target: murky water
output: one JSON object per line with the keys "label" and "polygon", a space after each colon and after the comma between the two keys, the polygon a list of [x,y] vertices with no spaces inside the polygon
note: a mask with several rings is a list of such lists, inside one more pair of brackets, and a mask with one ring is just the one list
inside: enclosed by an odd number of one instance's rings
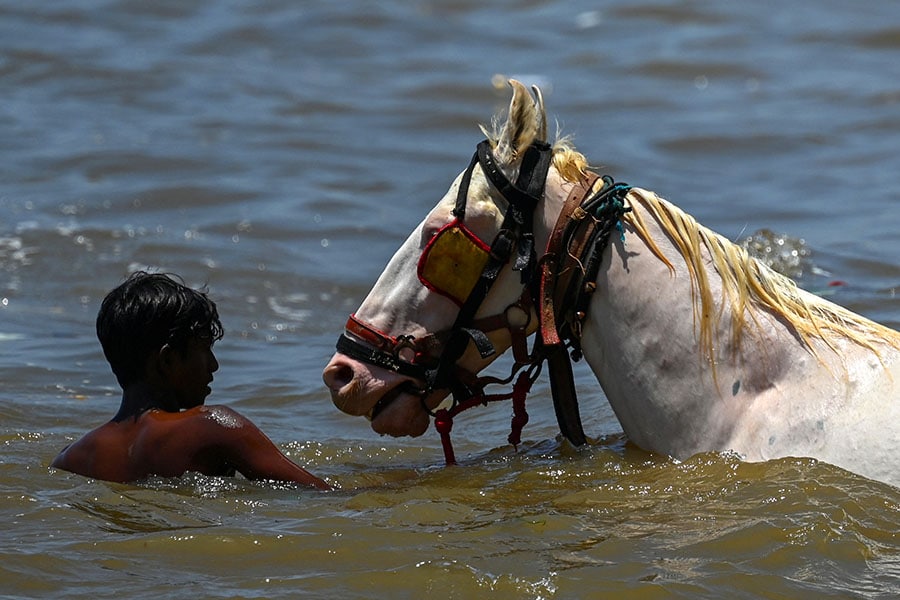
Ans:
{"label": "murky water", "polygon": [[[382,438],[332,406],[319,377],[339,331],[397,246],[463,168],[480,136],[476,126],[508,102],[508,92],[491,84],[498,73],[544,86],[549,111],[589,158],[619,180],[657,191],[724,235],[738,241],[766,228],[803,251],[800,282],[880,322],[898,326],[900,198],[900,7],[888,2],[520,2],[155,2],[82,0],[64,3],[0,2],[0,442],[0,596],[13,598],[308,597],[474,598],[495,592],[505,598],[890,598],[900,594],[900,490],[801,458],[746,465],[729,456],[702,455],[681,464],[629,447],[589,372],[579,364],[578,381],[586,428],[597,443],[578,452],[559,442],[545,381],[536,385],[519,453],[506,445],[509,407],[475,409],[458,418],[453,437],[462,467],[445,469],[435,432],[413,441]],[[211,403],[227,403],[256,421],[293,459],[340,488],[331,493],[193,476],[136,486],[102,483],[47,469],[59,448],[114,413],[119,392],[94,336],[93,323],[101,297],[137,266],[180,272],[191,285],[208,284],[226,325]]]}

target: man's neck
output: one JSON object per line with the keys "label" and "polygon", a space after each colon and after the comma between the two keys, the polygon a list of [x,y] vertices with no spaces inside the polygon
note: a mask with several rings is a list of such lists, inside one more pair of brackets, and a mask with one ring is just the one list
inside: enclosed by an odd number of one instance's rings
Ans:
{"label": "man's neck", "polygon": [[145,382],[139,382],[128,386],[124,389],[120,408],[112,420],[116,422],[121,422],[129,418],[136,419],[145,412],[149,410],[160,410],[168,412],[179,412],[180,409],[169,392],[155,385]]}

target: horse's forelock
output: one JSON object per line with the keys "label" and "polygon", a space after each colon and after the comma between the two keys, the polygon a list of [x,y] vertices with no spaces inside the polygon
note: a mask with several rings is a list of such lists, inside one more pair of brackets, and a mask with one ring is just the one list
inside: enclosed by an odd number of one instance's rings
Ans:
{"label": "horse's forelock", "polygon": [[556,140],[553,144],[553,165],[564,179],[570,182],[576,182],[583,178],[589,168],[588,162],[585,156],[575,149],[568,138],[558,136]]}

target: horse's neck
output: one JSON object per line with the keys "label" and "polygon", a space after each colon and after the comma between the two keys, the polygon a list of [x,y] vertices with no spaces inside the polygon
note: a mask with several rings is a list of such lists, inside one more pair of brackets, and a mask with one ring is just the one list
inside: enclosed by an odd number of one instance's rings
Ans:
{"label": "horse's neck", "polygon": [[[676,455],[693,453],[693,445],[718,440],[724,445],[730,433],[726,424],[735,416],[724,411],[743,409],[737,402],[753,398],[776,385],[783,374],[784,365],[811,360],[809,354],[777,319],[762,310],[747,316],[740,346],[734,343],[730,307],[722,303],[722,282],[707,256],[703,260],[714,305],[710,332],[711,346],[701,344],[699,307],[695,304],[696,292],[686,264],[671,240],[638,200],[649,193],[635,189],[629,195],[633,209],[641,214],[654,243],[671,264],[672,269],[656,256],[642,237],[626,222],[624,243],[615,235],[604,259],[582,340],[585,357],[597,376],[626,433],[640,446]],[[680,438],[665,442],[658,438],[678,430]]]}
{"label": "horse's neck", "polygon": [[[809,456],[889,482],[897,482],[897,423],[900,418],[900,335],[789,285],[776,289],[783,281],[772,279],[722,239],[690,222],[684,214],[644,190],[632,189],[627,199],[636,214],[623,217],[625,242],[614,234],[605,253],[583,330],[582,349],[630,441],[645,449],[685,459],[698,452],[731,450],[752,461],[788,456]],[[696,243],[678,232],[669,237],[653,214],[677,229],[700,234]],[[674,239],[682,239],[689,257],[699,253],[699,259],[686,262]],[[760,293],[744,288],[744,283],[770,285]],[[712,255],[706,243],[728,255]],[[715,265],[726,273],[724,283]],[[782,298],[764,295],[774,290]],[[741,313],[733,319],[732,306]]]}

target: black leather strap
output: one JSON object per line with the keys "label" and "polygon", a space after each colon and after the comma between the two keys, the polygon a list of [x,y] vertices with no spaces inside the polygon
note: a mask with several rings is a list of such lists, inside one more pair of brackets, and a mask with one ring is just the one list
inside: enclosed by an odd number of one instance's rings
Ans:
{"label": "black leather strap", "polygon": [[548,367],[551,390],[557,420],[562,434],[575,446],[580,446],[586,443],[586,437],[584,433],[580,415],[572,368],[569,356],[565,348],[562,344],[546,347],[546,358]]}
{"label": "black leather strap", "polygon": [[343,334],[338,338],[336,346],[338,352],[356,360],[396,372],[402,375],[412,377],[421,381],[425,379],[425,370],[423,366],[404,361],[387,352],[364,345]]}

